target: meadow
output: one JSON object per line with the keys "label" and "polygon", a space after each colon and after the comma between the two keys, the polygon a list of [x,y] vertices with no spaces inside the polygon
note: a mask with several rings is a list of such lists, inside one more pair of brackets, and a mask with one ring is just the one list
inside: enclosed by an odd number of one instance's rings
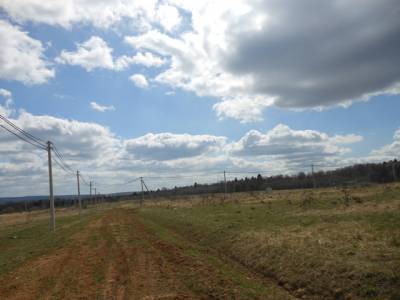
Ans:
{"label": "meadow", "polygon": [[78,298],[101,299],[400,299],[400,184],[386,184],[357,187],[239,193],[229,194],[213,194],[164,198],[148,198],[142,207],[133,201],[91,206],[80,213],[76,208],[57,211],[57,230],[53,233],[48,230],[47,211],[0,215],[0,298],[11,299],[74,299]]}

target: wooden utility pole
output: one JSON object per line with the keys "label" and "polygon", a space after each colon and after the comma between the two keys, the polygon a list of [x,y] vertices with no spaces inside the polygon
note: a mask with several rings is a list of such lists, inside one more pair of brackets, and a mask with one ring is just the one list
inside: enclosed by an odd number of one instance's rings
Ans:
{"label": "wooden utility pole", "polygon": [[90,190],[90,195],[89,202],[91,205],[92,201],[92,181],[89,182]]}
{"label": "wooden utility pole", "polygon": [[144,186],[143,177],[140,177],[141,184],[142,196],[142,200],[140,204],[142,206],[144,202]]}
{"label": "wooden utility pole", "polygon": [[78,200],[78,204],[80,211],[82,208],[82,206],[80,194],[80,187],[79,170],[77,170],[77,184]]}
{"label": "wooden utility pole", "polygon": [[316,186],[316,182],[314,172],[314,164],[312,164],[311,167],[312,173],[313,187],[315,190]]}
{"label": "wooden utility pole", "polygon": [[94,204],[98,205],[97,204],[97,191],[95,187],[94,189]]}
{"label": "wooden utility pole", "polygon": [[227,185],[226,176],[226,172],[224,169],[224,200],[226,199],[227,191]]}
{"label": "wooden utility pole", "polygon": [[54,200],[53,189],[52,170],[52,162],[51,153],[52,149],[50,140],[47,142],[48,162],[49,182],[49,189],[50,195],[49,194],[50,207],[50,230],[55,231],[55,209]]}

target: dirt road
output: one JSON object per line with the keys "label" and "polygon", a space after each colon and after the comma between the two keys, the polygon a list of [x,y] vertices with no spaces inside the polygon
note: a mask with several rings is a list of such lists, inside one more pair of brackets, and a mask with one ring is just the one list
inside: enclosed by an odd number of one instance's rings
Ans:
{"label": "dirt road", "polygon": [[81,232],[72,236],[64,246],[27,262],[15,270],[0,278],[0,299],[6,299],[293,299],[286,291],[272,282],[255,274],[211,249],[205,249],[165,229],[141,219],[133,209],[115,209],[105,212],[93,221]]}

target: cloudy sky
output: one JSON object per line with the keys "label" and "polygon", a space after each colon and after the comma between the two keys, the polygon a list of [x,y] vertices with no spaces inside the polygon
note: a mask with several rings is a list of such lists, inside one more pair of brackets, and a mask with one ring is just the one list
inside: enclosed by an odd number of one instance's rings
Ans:
{"label": "cloudy sky", "polygon": [[[400,6],[397,0],[322,1],[318,0],[239,0],[227,1],[141,0],[74,0],[56,1],[28,0],[0,0],[0,113],[31,133],[45,140],[53,141],[70,166],[94,181],[100,192],[126,191],[138,188],[137,183],[127,186],[117,185],[139,176],[148,177],[149,188],[188,183],[221,180],[223,170],[235,172],[262,171],[264,175],[309,171],[311,163],[323,167],[340,166],[356,162],[389,160],[398,157],[400,149],[400,17]],[[48,188],[45,152],[18,141],[3,129],[0,133],[0,196],[47,194]],[[56,194],[70,194],[75,192],[75,179],[54,166]],[[184,176],[180,179],[158,179],[154,176]]]}

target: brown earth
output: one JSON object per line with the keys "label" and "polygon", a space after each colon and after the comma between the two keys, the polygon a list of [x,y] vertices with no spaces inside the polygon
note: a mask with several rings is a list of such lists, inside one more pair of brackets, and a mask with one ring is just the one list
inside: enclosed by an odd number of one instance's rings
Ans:
{"label": "brown earth", "polygon": [[65,246],[28,262],[10,273],[0,278],[0,299],[6,299],[294,299],[291,295],[273,282],[267,280],[222,256],[178,236],[174,233],[159,232],[143,220],[131,209],[114,209],[105,213],[86,227],[84,231],[74,235]]}

